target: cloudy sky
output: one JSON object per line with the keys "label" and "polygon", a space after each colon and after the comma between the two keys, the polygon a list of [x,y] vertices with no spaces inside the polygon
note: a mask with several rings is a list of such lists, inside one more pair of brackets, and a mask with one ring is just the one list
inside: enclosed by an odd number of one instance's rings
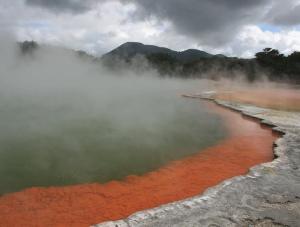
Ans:
{"label": "cloudy sky", "polygon": [[19,40],[35,40],[39,42],[85,50],[93,54],[100,55],[128,41],[135,41],[162,46],[178,50],[193,48],[201,49],[213,53],[221,53],[233,56],[252,57],[254,53],[267,46],[276,48],[285,53],[289,53],[294,50],[300,51],[300,0],[12,0],[0,0],[0,31],[13,34]]}

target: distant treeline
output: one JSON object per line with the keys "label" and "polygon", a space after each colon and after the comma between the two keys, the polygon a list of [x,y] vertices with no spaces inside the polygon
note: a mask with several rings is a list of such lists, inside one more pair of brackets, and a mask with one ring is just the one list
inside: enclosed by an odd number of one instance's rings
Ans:
{"label": "distant treeline", "polygon": [[247,59],[227,57],[217,57],[205,58],[195,61],[183,63],[170,56],[167,54],[153,54],[146,57],[149,63],[158,70],[161,75],[171,75],[187,77],[208,77],[212,79],[217,79],[221,77],[232,78],[243,76],[249,81],[251,82],[265,77],[272,81],[283,81],[287,82],[300,83],[300,52],[296,51],[287,56],[281,54],[278,50],[270,48],[265,48],[262,52],[255,53],[255,58],[251,59]]}
{"label": "distant treeline", "polygon": [[[124,54],[124,50],[123,48],[120,56],[118,48],[105,55],[104,62],[109,68],[117,69],[120,67],[131,67],[138,70],[145,66],[145,64],[139,64],[138,62],[145,60],[150,66],[158,71],[161,76],[165,76],[189,78],[207,78],[216,80],[222,77],[233,79],[244,77],[246,79],[251,82],[264,78],[271,81],[295,83],[300,83],[300,52],[294,52],[287,56],[281,54],[278,50],[270,48],[266,48],[261,52],[255,53],[255,58],[247,59],[232,57],[227,57],[223,55],[213,55],[202,57],[195,57],[196,60],[182,61],[177,57],[167,52],[149,53],[143,55],[139,54],[134,55],[131,50],[130,55]],[[191,55],[189,59],[194,59]]]}
{"label": "distant treeline", "polygon": [[246,75],[247,79],[251,81],[255,80],[261,70],[258,66],[255,61],[247,59],[232,58],[226,57],[218,57],[204,58],[194,61],[183,63],[165,54],[154,54],[146,57],[151,66],[157,69],[161,75],[170,75],[191,78],[203,78],[218,79],[221,77],[234,78]]}
{"label": "distant treeline", "polygon": [[[266,78],[272,81],[282,82],[281,81],[300,84],[300,52],[296,51],[286,56],[275,49],[270,48],[266,48],[262,51],[255,54],[255,58],[250,59],[246,59],[231,57],[227,57],[223,55],[211,55],[201,51],[201,54],[205,53],[204,57],[198,56],[194,58],[195,60],[183,61],[171,52],[163,47],[163,52],[156,51],[155,53],[139,54],[134,54],[135,50],[127,46],[127,49],[121,51],[117,48],[100,58],[93,57],[82,51],[75,51],[78,56],[90,59],[96,62],[101,62],[110,69],[117,70],[124,67],[139,70],[143,70],[149,68],[156,69],[161,76],[192,78],[208,78],[217,80],[222,77],[233,79],[243,77],[252,82],[262,78]],[[19,43],[22,53],[30,53],[38,47],[38,44],[33,41],[27,41]],[[189,59],[193,59],[193,52],[189,54]],[[126,53],[130,50],[130,55]]]}
{"label": "distant treeline", "polygon": [[261,52],[259,52],[255,54],[255,61],[262,67],[266,69],[270,72],[271,78],[277,80],[287,79],[293,81],[300,82],[300,52],[296,51],[287,56],[281,54],[278,50],[270,48],[266,48]]}

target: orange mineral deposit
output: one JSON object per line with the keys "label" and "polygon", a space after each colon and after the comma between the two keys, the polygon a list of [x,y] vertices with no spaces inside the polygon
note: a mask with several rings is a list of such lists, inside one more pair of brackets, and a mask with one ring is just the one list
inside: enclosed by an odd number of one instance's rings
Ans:
{"label": "orange mineral deposit", "polygon": [[49,226],[53,227],[60,226],[84,227],[105,221],[124,218],[135,212],[201,194],[206,189],[217,184],[226,179],[247,173],[250,167],[265,162],[269,162],[274,158],[272,147],[278,135],[274,134],[270,128],[261,125],[258,121],[244,117],[239,113],[224,108],[208,102],[209,107],[222,116],[229,130],[227,138],[216,145],[200,151],[196,155],[173,162],[157,170],[141,176],[129,176],[122,181],[114,181],[104,184],[95,183],[61,187],[35,188],[30,188],[19,192],[7,194],[0,197],[0,226],[45,227]]}

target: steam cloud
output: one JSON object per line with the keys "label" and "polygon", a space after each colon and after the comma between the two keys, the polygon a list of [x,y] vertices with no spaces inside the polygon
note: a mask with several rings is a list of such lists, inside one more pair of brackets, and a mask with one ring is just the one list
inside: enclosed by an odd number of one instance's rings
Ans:
{"label": "steam cloud", "polygon": [[[208,111],[192,101],[183,99],[179,95],[185,92],[198,92],[207,85],[201,80],[161,79],[152,71],[135,73],[131,71],[121,70],[116,74],[105,69],[100,63],[82,59],[74,52],[69,50],[47,46],[41,46],[31,54],[25,55],[21,54],[15,43],[1,40],[0,71],[0,153],[1,157],[0,166],[0,177],[2,182],[0,192],[19,190],[25,187],[32,186],[67,184],[95,181],[106,181],[112,179],[121,178],[129,174],[138,174],[157,167],[169,160],[174,159],[187,155],[188,151],[196,152],[203,147],[210,145],[217,139],[222,137],[223,133],[217,118],[211,116]],[[178,153],[167,153],[172,150]]]}

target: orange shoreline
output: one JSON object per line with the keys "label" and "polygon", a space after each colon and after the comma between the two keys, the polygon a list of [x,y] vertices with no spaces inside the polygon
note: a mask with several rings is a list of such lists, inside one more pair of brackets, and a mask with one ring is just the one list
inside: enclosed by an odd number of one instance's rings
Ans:
{"label": "orange shoreline", "polygon": [[95,183],[61,187],[33,188],[14,193],[7,194],[0,197],[0,226],[71,226],[87,226],[105,221],[124,218],[135,212],[201,194],[206,189],[217,184],[226,179],[247,173],[250,167],[255,165],[273,160],[273,143],[279,136],[266,126],[261,125],[256,120],[242,116],[241,114],[208,102],[209,107],[216,111],[225,121],[230,133],[228,137],[216,145],[203,150],[193,156],[173,162],[162,168],[141,176],[129,176],[123,181],[114,181],[104,184]]}

